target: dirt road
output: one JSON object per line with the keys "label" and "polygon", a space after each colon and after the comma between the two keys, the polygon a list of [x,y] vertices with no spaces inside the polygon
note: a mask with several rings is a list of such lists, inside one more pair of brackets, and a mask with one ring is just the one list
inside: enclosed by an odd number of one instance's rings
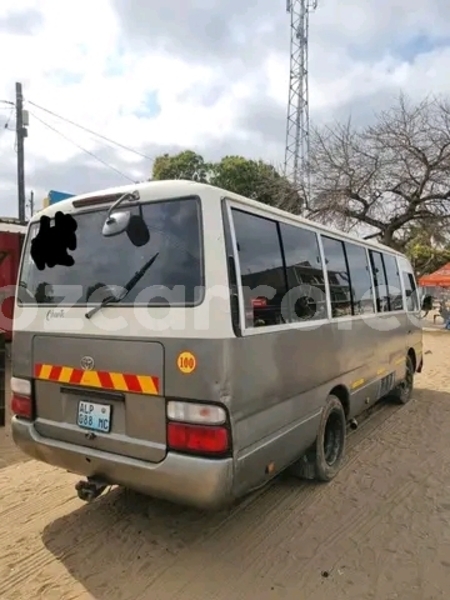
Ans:
{"label": "dirt road", "polygon": [[[350,438],[347,463],[338,478],[329,485],[304,484],[285,477],[228,512],[207,515],[115,490],[88,507],[74,497],[74,476],[35,462],[15,463],[0,470],[0,600],[11,600],[31,597],[52,600],[94,599],[99,600],[307,600],[428,600],[447,599],[450,587],[450,380],[450,333],[426,334],[426,370],[417,379],[416,397],[406,408],[386,407],[373,413]],[[1,456],[10,443],[4,437],[0,439]],[[11,461],[18,459],[10,449]]]}

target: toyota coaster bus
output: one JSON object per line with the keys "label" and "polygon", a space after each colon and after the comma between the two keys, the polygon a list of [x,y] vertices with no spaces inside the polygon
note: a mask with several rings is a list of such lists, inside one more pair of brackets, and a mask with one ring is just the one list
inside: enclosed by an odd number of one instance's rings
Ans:
{"label": "toyota coaster bus", "polygon": [[[336,231],[288,213],[202,183],[178,180],[150,182],[77,196],[49,207],[32,218],[23,251],[15,311],[11,389],[12,429],[14,441],[27,455],[84,477],[76,486],[80,498],[89,502],[114,483],[156,497],[201,508],[217,509],[263,485],[289,466],[301,477],[329,482],[336,475],[343,460],[348,426],[357,427],[357,416],[387,394],[402,404],[411,399],[414,375],[422,369],[423,356],[419,298],[412,267],[405,256],[389,248]],[[68,248],[62,259],[50,256],[57,241],[65,238]],[[54,234],[63,220],[70,225],[68,234]]]}

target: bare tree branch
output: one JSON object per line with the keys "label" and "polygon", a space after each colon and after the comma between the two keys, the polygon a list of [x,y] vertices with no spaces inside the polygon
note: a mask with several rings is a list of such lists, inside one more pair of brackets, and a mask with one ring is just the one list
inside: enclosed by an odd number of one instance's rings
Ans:
{"label": "bare tree branch", "polygon": [[337,124],[312,131],[310,165],[312,187],[308,205],[308,215],[346,230],[363,227],[370,230],[365,234],[392,246],[407,245],[408,224],[427,220],[430,227],[450,229],[450,104],[444,99],[428,97],[415,106],[402,94],[394,107],[379,113],[374,124],[360,130],[354,129],[350,120],[344,124]]}

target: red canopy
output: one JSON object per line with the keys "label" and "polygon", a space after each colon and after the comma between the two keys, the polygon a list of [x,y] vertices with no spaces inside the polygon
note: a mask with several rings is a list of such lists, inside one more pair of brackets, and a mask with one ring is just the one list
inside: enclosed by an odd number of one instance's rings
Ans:
{"label": "red canopy", "polygon": [[450,287],[450,263],[448,263],[436,271],[434,273],[422,276],[419,280],[419,285],[423,287]]}

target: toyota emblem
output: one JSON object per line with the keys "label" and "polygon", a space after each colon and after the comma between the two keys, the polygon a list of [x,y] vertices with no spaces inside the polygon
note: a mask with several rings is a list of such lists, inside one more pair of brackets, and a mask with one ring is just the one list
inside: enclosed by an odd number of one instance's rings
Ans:
{"label": "toyota emblem", "polygon": [[81,359],[80,363],[81,369],[85,371],[89,371],[93,370],[95,363],[93,358],[89,356],[83,356]]}

